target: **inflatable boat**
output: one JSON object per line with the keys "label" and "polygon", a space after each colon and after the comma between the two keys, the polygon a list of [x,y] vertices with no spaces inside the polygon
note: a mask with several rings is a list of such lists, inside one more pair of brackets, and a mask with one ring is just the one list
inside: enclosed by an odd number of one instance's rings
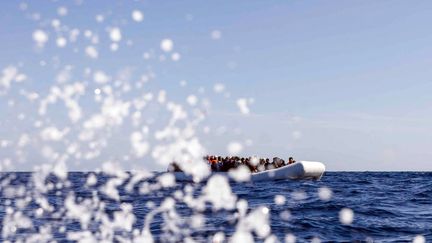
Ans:
{"label": "inflatable boat", "polygon": [[[251,174],[250,181],[256,182],[259,181],[283,180],[290,179],[308,179],[319,180],[323,175],[325,171],[325,165],[320,162],[304,161],[300,161],[295,163],[281,167],[269,170],[259,172]],[[193,181],[192,177],[182,172],[173,172],[174,175],[177,181]],[[214,172],[211,174],[219,174],[228,176],[228,173],[224,172]]]}

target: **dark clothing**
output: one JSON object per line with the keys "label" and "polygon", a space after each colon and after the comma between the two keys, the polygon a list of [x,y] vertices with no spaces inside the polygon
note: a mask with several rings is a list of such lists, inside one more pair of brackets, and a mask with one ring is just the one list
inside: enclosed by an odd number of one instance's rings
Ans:
{"label": "dark clothing", "polygon": [[168,172],[183,172],[178,165],[174,162],[175,163],[171,163],[168,168]]}

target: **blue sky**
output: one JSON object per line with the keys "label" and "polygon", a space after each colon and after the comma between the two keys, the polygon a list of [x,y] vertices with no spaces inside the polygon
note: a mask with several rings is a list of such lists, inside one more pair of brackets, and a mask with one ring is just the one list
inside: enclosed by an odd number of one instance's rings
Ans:
{"label": "blue sky", "polygon": [[[212,99],[212,108],[207,124],[215,130],[222,125],[228,130],[222,135],[215,133],[199,135],[210,153],[226,154],[226,144],[231,140],[254,141],[242,151],[242,155],[278,156],[285,157],[293,155],[298,159],[324,161],[329,170],[431,170],[432,120],[432,58],[432,33],[429,29],[432,22],[432,3],[427,1],[279,1],[30,1],[5,1],[0,4],[0,69],[14,64],[29,77],[27,86],[42,93],[49,87],[63,65],[72,65],[76,71],[87,68],[114,71],[126,66],[137,72],[151,69],[156,75],[157,82],[148,84],[155,88],[164,88],[177,101],[202,87],[206,90],[203,95]],[[89,41],[80,39],[74,44],[59,49],[55,44],[56,34],[50,26],[52,19],[58,19],[70,28],[87,29],[99,35],[99,58],[95,60],[87,57],[83,52]],[[143,53],[163,54],[158,47],[163,38],[173,39],[175,51],[181,54],[180,62],[143,60]],[[110,42],[106,29],[113,26],[120,27],[123,37],[116,52],[109,51]],[[36,48],[31,36],[36,28],[48,32],[49,39],[42,51]],[[239,113],[235,104],[236,97],[254,98],[250,114],[246,116]],[[3,113],[0,130],[5,137],[12,136],[7,122],[15,123],[12,113]],[[223,83],[232,97],[227,98],[211,92],[214,83]],[[3,110],[7,100],[14,99],[19,103],[18,89],[11,89],[7,97],[1,97]],[[138,24],[130,18],[132,10],[141,10],[145,19]],[[68,9],[67,16],[58,16],[57,11],[62,5]],[[211,39],[211,32],[220,30],[221,38],[217,40]],[[101,24],[94,19],[97,14],[103,14],[106,18]],[[188,80],[186,88],[178,85],[181,80]],[[31,20],[34,12],[42,17],[38,20]],[[19,10],[23,3],[27,4],[27,10]],[[18,132],[26,128],[16,124]],[[47,62],[45,66],[40,65],[41,61]]]}

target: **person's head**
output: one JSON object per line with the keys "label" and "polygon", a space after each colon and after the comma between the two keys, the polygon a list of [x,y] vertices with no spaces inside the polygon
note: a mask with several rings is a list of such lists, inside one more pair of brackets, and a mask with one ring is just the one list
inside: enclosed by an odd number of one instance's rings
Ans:
{"label": "person's head", "polygon": [[294,157],[289,157],[289,163],[292,163],[294,161],[293,158]]}
{"label": "person's head", "polygon": [[269,163],[270,161],[268,157],[265,161],[267,162],[265,163]]}

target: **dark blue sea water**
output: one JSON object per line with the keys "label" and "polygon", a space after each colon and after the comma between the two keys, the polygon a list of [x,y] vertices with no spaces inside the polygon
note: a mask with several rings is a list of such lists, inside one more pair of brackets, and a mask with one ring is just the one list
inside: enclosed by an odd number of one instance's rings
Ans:
{"label": "dark blue sea water", "polygon": [[[432,173],[410,172],[327,172],[320,181],[277,181],[253,183],[232,183],[232,189],[238,197],[248,201],[250,210],[264,204],[270,209],[271,217],[270,221],[271,231],[282,243],[288,233],[295,235],[298,242],[308,242],[317,237],[321,242],[374,241],[410,242],[418,235],[423,235],[427,242],[432,242]],[[172,195],[174,191],[184,189],[185,184],[178,184],[175,188],[163,189],[144,195],[140,194],[138,189],[144,181],[136,184],[133,192],[127,192],[121,184],[120,189],[120,201],[109,198],[100,191],[97,186],[90,188],[84,186],[87,173],[69,173],[70,185],[61,186],[44,194],[55,211],[36,216],[35,210],[39,207],[32,192],[33,186],[29,181],[32,173],[1,173],[1,197],[0,210],[1,230],[4,231],[4,222],[8,206],[21,212],[33,221],[32,228],[19,229],[12,235],[6,236],[2,233],[1,240],[16,240],[39,232],[48,224],[53,238],[58,241],[66,241],[67,233],[83,230],[77,221],[69,218],[64,209],[64,201],[67,195],[73,192],[78,202],[96,195],[106,203],[103,212],[112,217],[114,212],[120,208],[121,203],[129,203],[133,205],[133,213],[136,218],[133,228],[142,229],[145,217],[150,211],[149,202],[159,205],[163,199]],[[206,242],[217,232],[224,232],[227,237],[233,234],[236,224],[235,211],[215,211],[208,208],[203,212],[206,221],[202,228],[190,229],[189,234],[196,240]],[[170,233],[162,223],[166,215],[156,215],[150,226],[150,230],[156,241],[167,241]],[[20,197],[9,191],[10,186],[14,188],[25,188],[27,196],[34,197],[24,208],[18,210]],[[351,208],[354,213],[354,219],[351,225],[343,225],[339,220],[339,211],[344,208]],[[316,195],[320,187],[329,187],[334,194],[329,201],[323,201]],[[177,201],[176,210],[179,215],[186,218],[195,213],[183,203]],[[282,205],[276,205],[274,199],[276,195],[284,195],[287,201]],[[107,178],[100,175],[98,179],[98,185],[103,184]],[[132,236],[130,232],[117,232],[125,238]],[[203,184],[194,186],[197,196],[200,192]],[[50,176],[46,179],[57,184],[57,178]],[[97,222],[88,229],[97,229]],[[290,217],[286,219],[286,212],[290,213]],[[263,241],[256,236],[255,240]]]}

